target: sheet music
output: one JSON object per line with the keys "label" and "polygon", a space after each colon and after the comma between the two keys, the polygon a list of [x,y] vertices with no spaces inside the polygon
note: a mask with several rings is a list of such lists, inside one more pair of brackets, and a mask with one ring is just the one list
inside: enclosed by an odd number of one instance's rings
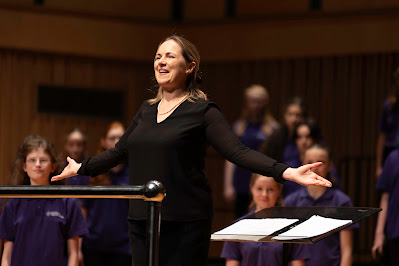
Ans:
{"label": "sheet music", "polygon": [[272,238],[272,240],[286,240],[306,238],[312,237],[316,236],[321,235],[335,229],[348,224],[352,223],[352,220],[344,220],[329,218],[321,217],[323,216],[313,215],[312,217],[289,230],[277,236]]}
{"label": "sheet music", "polygon": [[272,233],[292,224],[298,221],[298,219],[274,218],[267,218],[265,219],[244,219],[237,222],[221,230],[214,233],[213,235],[251,235],[264,237],[265,236],[272,234]]}

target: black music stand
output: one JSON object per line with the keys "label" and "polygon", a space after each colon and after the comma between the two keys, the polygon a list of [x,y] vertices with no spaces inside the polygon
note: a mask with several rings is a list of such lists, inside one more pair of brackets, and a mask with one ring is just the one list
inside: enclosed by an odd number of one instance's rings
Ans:
{"label": "black music stand", "polygon": [[[271,207],[255,213],[245,218],[246,219],[278,218],[299,219],[299,221],[293,224],[271,234],[263,237],[257,242],[272,242],[283,243],[283,266],[288,265],[288,259],[287,252],[289,249],[289,244],[293,243],[304,244],[313,244],[326,237],[345,228],[381,211],[382,209],[378,208],[360,207]],[[329,218],[348,220],[352,220],[353,223],[339,227],[324,234],[312,237],[290,240],[274,240],[272,238],[292,228],[308,219],[314,215],[318,215]],[[239,240],[234,240],[230,234],[230,239],[221,240],[217,239],[213,239],[213,241],[254,241],[250,239],[254,236],[248,236],[248,240],[245,240],[245,236],[241,235]]]}

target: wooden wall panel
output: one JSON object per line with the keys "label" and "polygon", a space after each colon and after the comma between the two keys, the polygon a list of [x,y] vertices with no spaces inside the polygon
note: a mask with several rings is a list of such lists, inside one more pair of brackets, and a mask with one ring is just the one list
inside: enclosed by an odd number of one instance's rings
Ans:
{"label": "wooden wall panel", "polygon": [[363,10],[363,11],[367,10],[367,11],[379,9],[390,8],[399,8],[399,3],[395,0],[381,0],[377,1],[371,0],[353,1],[339,0],[323,0],[322,5],[322,10],[327,12],[346,11],[359,11]]}
{"label": "wooden wall panel", "polygon": [[68,15],[72,14],[80,16],[99,16],[106,17],[136,19],[150,21],[165,21],[170,20],[171,14],[172,0],[152,0],[142,1],[120,0],[106,1],[108,0],[56,0],[46,1],[41,5],[35,5],[33,0],[20,0],[16,1],[10,0],[0,0],[0,5],[8,8],[23,9],[28,9],[42,12],[44,11],[57,13],[63,15]]}
{"label": "wooden wall panel", "polygon": [[303,13],[309,10],[309,0],[291,0],[269,1],[243,0],[237,0],[237,12],[238,16],[255,16],[272,14],[293,13]]}
{"label": "wooden wall panel", "polygon": [[0,47],[8,49],[14,49],[41,52],[47,52],[61,54],[70,54],[84,57],[115,58],[120,60],[135,59],[135,61],[146,60],[152,60],[156,48],[160,40],[171,34],[172,29],[159,24],[129,23],[123,20],[105,19],[73,15],[61,15],[53,12],[35,12],[23,10],[13,10],[0,7],[0,36]]}
{"label": "wooden wall panel", "polygon": [[199,20],[203,21],[205,20],[222,19],[225,15],[225,6],[226,0],[205,0],[201,1],[191,0],[187,0],[183,1],[184,17],[184,21]]}
{"label": "wooden wall panel", "polygon": [[[88,152],[90,156],[96,152],[99,139],[110,119],[41,113],[37,113],[37,86],[41,84],[72,87],[88,89],[93,88],[105,90],[117,90],[126,92],[125,115],[123,121],[127,126],[142,100],[147,91],[142,86],[152,74],[150,68],[138,67],[131,63],[93,59],[15,52],[3,50],[0,54],[0,118],[0,126],[1,130],[0,139],[0,156],[1,160],[0,167],[0,184],[4,184],[19,144],[27,134],[39,134],[48,138],[55,143],[59,151],[63,152],[64,139],[67,132],[76,127],[82,128],[88,135]],[[142,75],[132,75],[137,72]]]}
{"label": "wooden wall panel", "polygon": [[184,35],[196,44],[200,50],[203,61],[214,62],[264,60],[275,58],[306,57],[311,56],[315,57],[354,54],[363,54],[399,51],[399,37],[395,29],[399,27],[398,11],[390,10],[370,14],[336,15],[322,15],[298,17],[277,17],[262,19],[229,20],[213,21],[205,23],[183,23],[179,24],[159,23],[140,23],[133,21],[99,17],[81,16],[75,14],[63,15],[53,12],[43,12],[28,10],[15,10],[0,7],[0,48],[67,54],[105,58],[110,58],[146,62],[151,61],[159,41],[174,32]]}
{"label": "wooden wall panel", "polygon": [[69,1],[61,0],[53,0],[51,1],[46,1],[44,8],[64,10],[67,11],[75,11],[88,13],[122,17],[146,19],[148,20],[152,19],[159,20],[168,20],[171,16],[171,0],[152,0],[142,1],[120,0],[106,1],[108,0],[67,0]]}

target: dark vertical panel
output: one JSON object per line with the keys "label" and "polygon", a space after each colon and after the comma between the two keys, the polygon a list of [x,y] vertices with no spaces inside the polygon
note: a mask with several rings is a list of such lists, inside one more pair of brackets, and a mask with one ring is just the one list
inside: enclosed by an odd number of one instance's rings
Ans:
{"label": "dark vertical panel", "polygon": [[237,5],[236,0],[225,0],[225,13],[226,17],[231,18],[232,18],[236,17],[237,13]]}
{"label": "dark vertical panel", "polygon": [[178,22],[183,20],[183,15],[184,9],[183,4],[184,6],[184,1],[182,0],[172,0],[172,9],[171,7],[172,13],[172,20]]}
{"label": "dark vertical panel", "polygon": [[322,0],[310,0],[309,3],[309,9],[313,11],[323,10],[322,9]]}

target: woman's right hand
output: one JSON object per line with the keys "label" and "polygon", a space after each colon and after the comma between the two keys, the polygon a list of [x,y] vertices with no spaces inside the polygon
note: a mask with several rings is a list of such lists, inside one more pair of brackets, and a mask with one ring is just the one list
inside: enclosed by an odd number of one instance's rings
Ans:
{"label": "woman's right hand", "polygon": [[64,179],[69,177],[76,176],[79,169],[80,169],[81,165],[81,163],[78,163],[74,160],[68,156],[67,158],[68,164],[61,173],[61,174],[54,176],[53,176],[51,180],[52,182]]}

